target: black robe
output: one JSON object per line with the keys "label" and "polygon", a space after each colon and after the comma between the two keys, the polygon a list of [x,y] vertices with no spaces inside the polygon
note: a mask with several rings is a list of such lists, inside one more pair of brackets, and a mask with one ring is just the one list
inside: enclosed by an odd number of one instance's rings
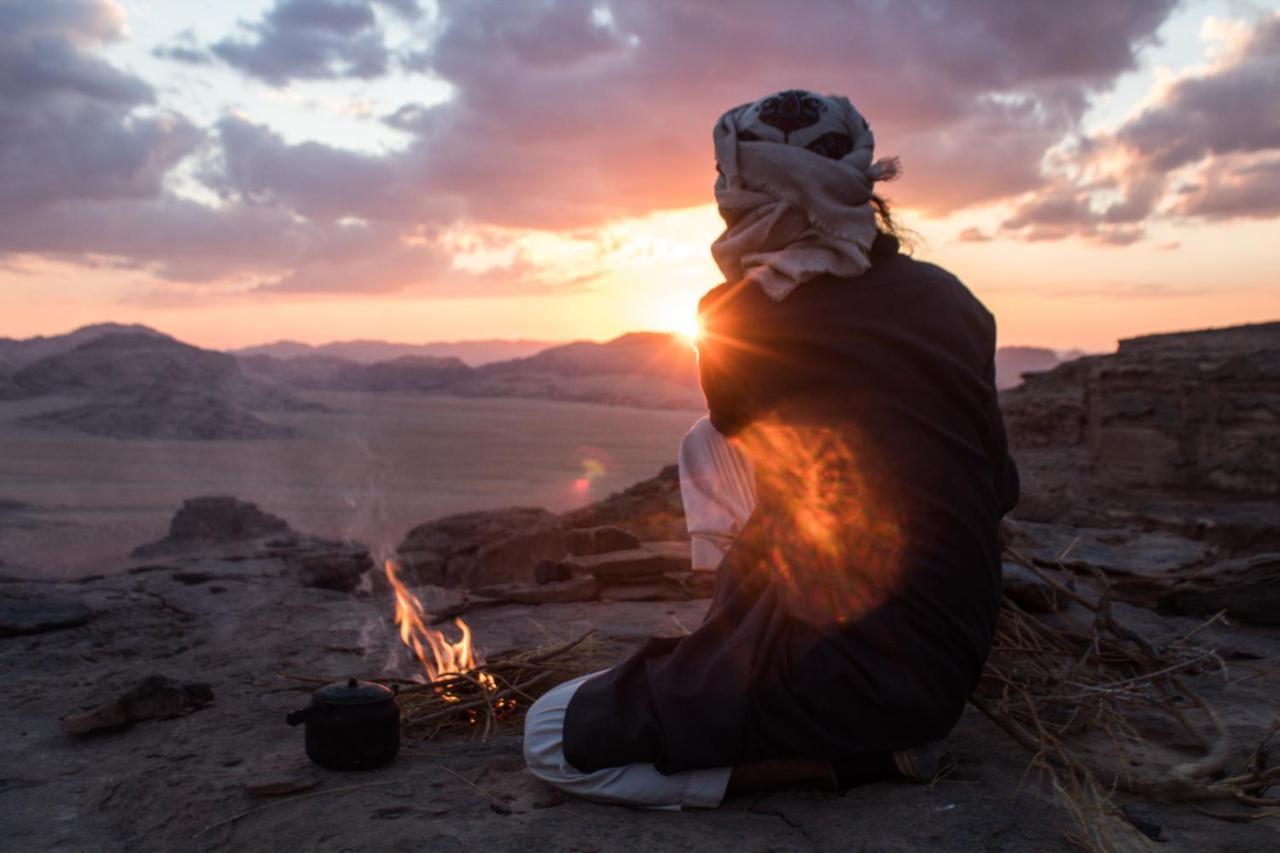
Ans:
{"label": "black robe", "polygon": [[628,660],[579,687],[566,712],[565,757],[582,772],[646,761],[666,773],[777,758],[813,758],[844,762],[945,737],[958,719],[989,652],[1001,592],[998,521],[1018,501],[1018,474],[1010,458],[994,383],[995,326],[991,314],[952,274],[898,253],[896,241],[882,235],[873,250],[873,267],[857,279],[815,278],[775,304],[753,283],[722,284],[704,296],[698,310],[705,331],[699,345],[700,372],[712,422],[723,434],[740,436],[757,468],[759,504],[719,567],[712,606],[700,627],[684,639],[652,639]]}

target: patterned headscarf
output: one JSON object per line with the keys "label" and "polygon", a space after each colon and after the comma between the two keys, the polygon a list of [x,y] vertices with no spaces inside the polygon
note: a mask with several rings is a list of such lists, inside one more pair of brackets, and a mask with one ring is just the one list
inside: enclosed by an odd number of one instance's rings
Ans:
{"label": "patterned headscarf", "polygon": [[867,122],[844,96],[822,96],[805,90],[787,90],[729,110],[719,120],[713,134],[719,176],[714,191],[727,228],[711,246],[713,256],[728,281],[755,280],[774,301],[783,299],[802,282],[826,273],[847,277],[858,276],[870,266],[868,254],[876,233],[875,215],[870,204],[873,183],[897,177],[900,168],[896,157],[873,162],[874,138]]}

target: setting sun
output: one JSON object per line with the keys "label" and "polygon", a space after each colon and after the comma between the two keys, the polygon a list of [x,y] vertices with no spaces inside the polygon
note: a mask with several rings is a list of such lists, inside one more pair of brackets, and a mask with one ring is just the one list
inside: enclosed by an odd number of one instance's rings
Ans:
{"label": "setting sun", "polygon": [[701,331],[697,316],[696,298],[687,300],[673,300],[655,304],[650,311],[650,328],[660,331],[670,332],[679,335],[691,344],[695,343]]}

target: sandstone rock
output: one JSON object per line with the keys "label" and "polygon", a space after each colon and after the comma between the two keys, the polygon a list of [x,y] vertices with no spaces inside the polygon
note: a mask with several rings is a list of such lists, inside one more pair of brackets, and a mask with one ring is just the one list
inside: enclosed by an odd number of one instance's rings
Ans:
{"label": "sandstone rock", "polygon": [[470,566],[458,573],[459,585],[470,588],[486,583],[505,582],[533,582],[535,568],[544,561],[559,559],[565,554],[565,533],[558,527],[550,524],[522,530],[483,546],[478,549]]}
{"label": "sandstone rock", "polygon": [[1273,322],[1223,329],[1149,336],[1121,341],[1116,354],[1079,359],[1047,372],[1030,376],[1023,386],[1002,395],[1001,401],[1013,448],[1080,446],[1087,448],[1099,484],[1123,493],[1176,490],[1186,493],[1213,493],[1257,497],[1280,496],[1280,347],[1280,323]]}
{"label": "sandstone rock", "polygon": [[223,546],[231,542],[243,542],[292,532],[285,519],[263,511],[254,503],[227,496],[207,496],[187,499],[171,521],[168,535],[163,539],[136,548],[133,552],[134,557],[147,557],[207,546]]}
{"label": "sandstone rock", "polygon": [[569,554],[575,556],[587,556],[638,548],[641,542],[635,534],[613,525],[606,525],[598,527],[571,529],[566,532],[566,548]]}
{"label": "sandstone rock", "polygon": [[1172,533],[1161,531],[1146,532],[1129,529],[1106,529],[1022,522],[1020,526],[1029,544],[1022,546],[1027,554],[1040,563],[1051,566],[1060,563],[1063,567],[1088,573],[1094,566],[1109,575],[1125,575],[1163,579],[1175,573],[1203,564],[1210,553],[1204,544]]}
{"label": "sandstone rock", "polygon": [[643,546],[639,548],[591,556],[566,558],[563,562],[575,573],[592,575],[603,580],[610,580],[628,578],[651,577],[670,572],[689,571],[688,557],[682,558]]}
{"label": "sandstone rock", "polygon": [[686,538],[672,540],[652,541],[644,542],[641,547],[654,553],[658,554],[671,561],[673,566],[680,564],[680,569],[670,569],[666,571],[691,571],[691,542]]}
{"label": "sandstone rock", "polygon": [[475,595],[523,604],[568,603],[594,600],[598,597],[601,590],[600,582],[593,577],[585,576],[559,582],[539,583],[518,583],[500,584],[472,589]]}
{"label": "sandstone rock", "polygon": [[1229,561],[1216,565],[1181,584],[1158,600],[1158,612],[1197,616],[1207,616],[1225,609],[1228,616],[1243,622],[1261,625],[1280,625],[1280,553],[1268,553]]}
{"label": "sandstone rock", "polygon": [[572,576],[572,571],[557,560],[544,560],[539,562],[534,571],[534,579],[536,583],[542,584],[558,582],[569,580]]}
{"label": "sandstone rock", "polygon": [[1203,490],[1255,495],[1280,496],[1280,321],[1201,332],[1149,336],[1122,341],[1114,358],[1102,365],[1092,378],[1089,398],[1090,446],[1109,482],[1124,487]]}
{"label": "sandstone rock", "polygon": [[303,586],[350,592],[357,588],[363,574],[373,568],[373,562],[367,550],[352,543],[333,543],[315,539],[310,548],[286,555],[284,559],[288,573]]}
{"label": "sandstone rock", "polygon": [[602,601],[616,602],[623,601],[672,601],[685,600],[691,597],[682,583],[674,577],[659,576],[639,582],[616,583],[605,586],[600,592],[599,596]]}
{"label": "sandstone rock", "polygon": [[1084,445],[1086,438],[1085,396],[1088,376],[1098,357],[1090,357],[1069,362],[1047,372],[1027,376],[1022,385],[1014,389],[1001,392],[1000,402],[1006,425],[1010,446],[1014,448],[1070,447]]}
{"label": "sandstone rock", "polygon": [[542,560],[557,560],[564,555],[563,533],[555,524],[556,516],[545,509],[517,507],[500,510],[464,513],[448,516],[419,525],[410,531],[396,550],[409,583],[454,587],[533,580],[536,567]]}
{"label": "sandstone rock", "polygon": [[1018,548],[1039,564],[1050,568],[1059,566],[1083,575],[1091,575],[1096,569],[1106,576],[1110,593],[1115,599],[1145,607],[1154,607],[1157,599],[1189,571],[1203,565],[1211,557],[1212,550],[1205,545],[1165,531],[1141,531],[1129,529],[1105,529],[1022,522],[1023,536],[1032,543]]}
{"label": "sandstone rock", "polygon": [[633,533],[642,540],[671,540],[687,535],[680,492],[677,466],[673,465],[663,469],[656,477],[643,481],[593,504],[565,513],[559,521],[566,529],[615,525]]}
{"label": "sandstone rock", "polygon": [[0,636],[14,636],[41,633],[81,625],[89,621],[95,612],[78,597],[69,594],[34,591],[6,584],[0,602]]}

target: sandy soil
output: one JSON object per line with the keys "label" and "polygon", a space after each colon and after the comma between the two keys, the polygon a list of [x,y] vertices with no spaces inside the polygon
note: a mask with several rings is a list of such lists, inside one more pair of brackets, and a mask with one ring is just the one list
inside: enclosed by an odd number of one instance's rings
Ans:
{"label": "sandy soil", "polygon": [[530,504],[558,511],[585,504],[654,474],[675,459],[677,442],[699,413],[519,399],[461,399],[433,396],[342,394],[306,395],[330,408],[326,413],[271,414],[267,419],[299,428],[301,438],[241,442],[127,441],[34,431],[14,424],[16,417],[70,405],[70,400],[45,400],[0,403],[0,498],[28,504],[26,509],[0,511],[0,564],[9,572],[69,577],[115,570],[134,546],[160,538],[183,498],[208,494],[228,494],[256,502],[302,529],[325,536],[357,538],[377,548],[396,544],[413,524],[453,512]]}

